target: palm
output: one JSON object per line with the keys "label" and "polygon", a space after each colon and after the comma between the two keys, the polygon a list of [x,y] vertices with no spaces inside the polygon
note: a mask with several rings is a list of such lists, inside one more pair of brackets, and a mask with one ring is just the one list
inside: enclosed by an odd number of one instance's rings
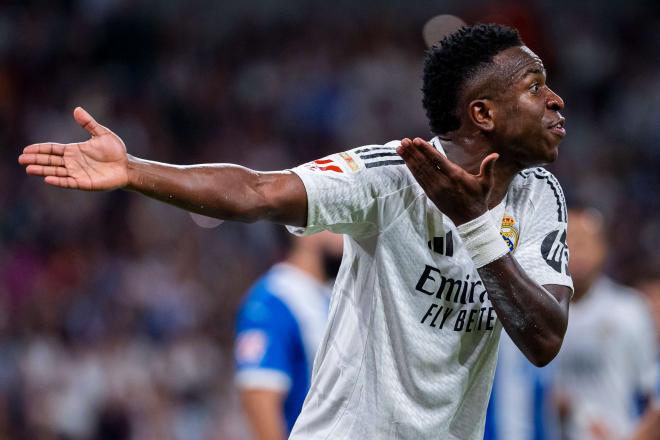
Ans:
{"label": "palm", "polygon": [[413,175],[428,196],[438,208],[458,225],[477,217],[487,210],[489,196],[494,182],[493,170],[495,161],[499,155],[495,153],[491,153],[482,161],[479,174],[475,175],[468,172],[437,151],[430,143],[418,138],[413,141],[407,138],[402,140],[401,145],[398,151]]}
{"label": "palm", "polygon": [[123,143],[119,137],[112,133],[92,138],[84,143],[71,144],[65,147],[63,157],[64,165],[69,177],[75,181],[78,189],[93,190],[113,189],[124,185],[126,180],[126,151]]}
{"label": "palm", "polygon": [[114,189],[125,186],[128,180],[126,148],[122,140],[111,131],[97,123],[88,113],[81,109],[76,109],[73,116],[79,124],[89,131],[92,136],[88,141],[84,142],[68,144],[44,143],[31,145],[25,148],[23,153],[19,158],[19,163],[26,166],[27,174],[44,176],[46,183],[60,187],[94,191]]}

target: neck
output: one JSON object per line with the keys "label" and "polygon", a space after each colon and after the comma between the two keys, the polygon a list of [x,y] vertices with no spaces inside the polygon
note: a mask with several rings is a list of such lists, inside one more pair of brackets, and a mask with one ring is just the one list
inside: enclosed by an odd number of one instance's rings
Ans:
{"label": "neck", "polygon": [[326,274],[321,259],[317,253],[303,248],[293,249],[286,259],[285,262],[295,267],[321,283],[326,282]]}
{"label": "neck", "polygon": [[[496,149],[480,139],[480,136],[455,134],[446,138],[440,138],[444,151],[449,159],[470,173],[475,175],[479,174],[482,161],[488,155],[497,151]],[[520,165],[506,160],[500,156],[495,165],[494,172],[494,185],[492,189],[488,203],[489,210],[498,205],[504,198],[515,175],[523,169]]]}

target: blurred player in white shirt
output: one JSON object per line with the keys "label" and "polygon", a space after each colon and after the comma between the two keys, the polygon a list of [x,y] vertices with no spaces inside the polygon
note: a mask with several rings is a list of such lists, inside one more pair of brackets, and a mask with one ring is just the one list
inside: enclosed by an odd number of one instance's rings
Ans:
{"label": "blurred player in white shirt", "polygon": [[568,242],[572,252],[569,268],[573,278],[575,289],[568,328],[563,346],[555,362],[554,392],[562,427],[563,438],[574,440],[617,440],[631,437],[639,418],[639,407],[650,409],[657,378],[655,334],[648,306],[638,292],[620,285],[603,275],[602,270],[607,252],[604,222],[599,212],[588,209],[574,209],[569,212],[570,220]]}

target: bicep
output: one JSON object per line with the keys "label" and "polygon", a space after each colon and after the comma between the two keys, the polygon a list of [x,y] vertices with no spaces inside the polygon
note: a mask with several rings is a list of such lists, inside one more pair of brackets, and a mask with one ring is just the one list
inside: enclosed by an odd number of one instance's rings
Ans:
{"label": "bicep", "polygon": [[264,211],[263,218],[272,222],[281,224],[301,227],[306,226],[307,220],[307,195],[305,187],[299,176],[290,171],[282,171],[278,172],[267,172],[259,173],[257,188],[264,205]]}

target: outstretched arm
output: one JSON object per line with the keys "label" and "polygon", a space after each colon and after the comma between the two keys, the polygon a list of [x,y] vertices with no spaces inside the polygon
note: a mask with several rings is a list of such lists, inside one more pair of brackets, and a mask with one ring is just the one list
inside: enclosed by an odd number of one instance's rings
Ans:
{"label": "outstretched arm", "polygon": [[[417,180],[435,205],[459,227],[459,232],[469,230],[474,224],[473,233],[469,238],[481,246],[484,252],[475,263],[481,279],[499,319],[510,337],[531,362],[538,366],[543,366],[552,360],[560,349],[567,325],[569,304],[571,291],[568,287],[556,285],[541,286],[528,276],[513,256],[509,253],[495,226],[479,230],[479,219],[485,219],[482,226],[489,226],[489,218],[481,217],[488,212],[488,201],[494,182],[494,164],[498,157],[495,152],[484,159],[478,176],[471,174],[452,162],[425,141],[404,139],[398,151]],[[491,238],[493,246],[488,247]],[[468,238],[461,235],[465,242]]]}
{"label": "outstretched arm", "polygon": [[307,200],[303,182],[292,172],[258,172],[240,166],[228,164],[214,164],[183,166],[172,165],[138,159],[127,154],[123,141],[114,133],[94,120],[86,111],[79,107],[74,110],[74,120],[89,132],[91,138],[84,142],[65,144],[48,143],[34,144],[25,148],[18,162],[25,166],[28,174],[42,176],[47,184],[60,187],[92,191],[110,190],[120,188],[129,189],[187,210],[222,219],[249,222],[264,220],[304,227],[306,220]]}

